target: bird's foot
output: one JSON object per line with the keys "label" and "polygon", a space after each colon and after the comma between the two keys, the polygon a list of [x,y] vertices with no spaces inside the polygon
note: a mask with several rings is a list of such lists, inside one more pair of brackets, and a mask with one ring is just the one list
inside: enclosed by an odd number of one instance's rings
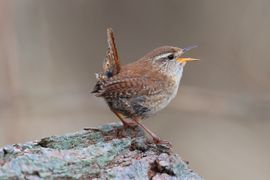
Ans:
{"label": "bird's foot", "polygon": [[156,136],[154,137],[153,138],[153,142],[158,145],[164,145],[170,148],[172,148],[172,145],[169,141],[163,140],[160,138]]}

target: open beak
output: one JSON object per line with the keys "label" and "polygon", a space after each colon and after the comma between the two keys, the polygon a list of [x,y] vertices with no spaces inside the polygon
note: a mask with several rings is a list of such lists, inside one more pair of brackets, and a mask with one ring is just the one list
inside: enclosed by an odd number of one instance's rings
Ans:
{"label": "open beak", "polygon": [[181,58],[177,58],[176,60],[181,63],[186,62],[194,61],[198,61],[199,59],[192,58],[180,57]]}
{"label": "open beak", "polygon": [[[193,61],[198,61],[199,59],[190,58],[184,57],[180,57],[176,59],[177,61],[181,63]],[[197,45],[193,46],[192,46],[185,48],[181,49],[183,50],[183,54],[184,53],[192,49],[197,47]]]}

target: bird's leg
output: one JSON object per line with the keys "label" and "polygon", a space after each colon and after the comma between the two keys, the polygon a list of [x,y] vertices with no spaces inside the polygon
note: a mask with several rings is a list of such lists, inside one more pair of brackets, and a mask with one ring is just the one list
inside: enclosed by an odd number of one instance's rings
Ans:
{"label": "bird's leg", "polygon": [[138,125],[137,123],[131,122],[128,121],[121,117],[121,116],[118,112],[112,111],[119,119],[120,121],[121,119],[121,123],[122,122],[124,127],[134,127]]}
{"label": "bird's leg", "polygon": [[150,130],[142,124],[140,123],[138,118],[134,118],[133,120],[142,128],[151,136],[155,144],[165,144],[171,147],[172,146],[171,143],[165,140],[163,140]]}

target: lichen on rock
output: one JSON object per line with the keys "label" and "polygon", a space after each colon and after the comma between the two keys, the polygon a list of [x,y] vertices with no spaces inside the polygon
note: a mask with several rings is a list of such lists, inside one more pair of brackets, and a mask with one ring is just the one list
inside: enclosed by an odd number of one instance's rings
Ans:
{"label": "lichen on rock", "polygon": [[172,153],[169,147],[156,145],[151,142],[140,128],[124,129],[120,123],[113,123],[104,125],[99,127],[60,136],[51,136],[40,140],[22,144],[8,145],[0,149],[0,179],[115,179],[119,180],[126,179],[153,179],[157,180],[162,179],[200,180],[203,179],[187,167],[189,166],[177,155]]}

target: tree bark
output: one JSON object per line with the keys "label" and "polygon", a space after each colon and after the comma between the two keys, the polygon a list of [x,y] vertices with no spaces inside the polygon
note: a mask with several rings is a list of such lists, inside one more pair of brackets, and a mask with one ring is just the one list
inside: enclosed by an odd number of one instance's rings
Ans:
{"label": "tree bark", "polygon": [[140,128],[123,128],[119,123],[113,123],[104,125],[99,127],[60,136],[51,136],[40,140],[22,144],[8,145],[0,149],[0,179],[115,179],[119,180],[126,179],[135,179],[142,180],[146,179],[161,180],[169,179],[194,180],[201,180],[202,178],[190,169],[186,163],[176,154],[172,153],[171,149],[165,145],[154,145]]}

